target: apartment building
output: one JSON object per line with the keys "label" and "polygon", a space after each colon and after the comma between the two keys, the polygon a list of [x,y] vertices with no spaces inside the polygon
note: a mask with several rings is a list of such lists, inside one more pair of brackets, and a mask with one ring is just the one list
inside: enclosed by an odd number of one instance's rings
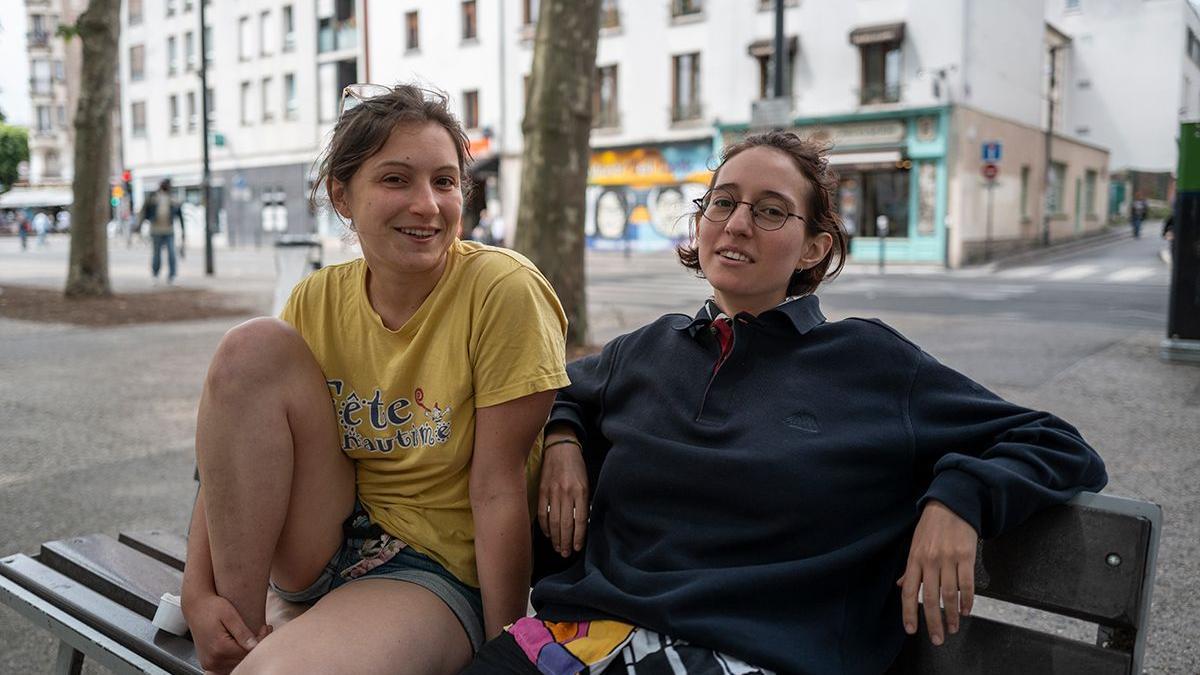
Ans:
{"label": "apartment building", "polygon": [[29,95],[32,117],[29,137],[30,161],[28,180],[30,186],[69,185],[73,177],[73,161],[74,139],[73,124],[80,70],[80,48],[77,41],[69,42],[56,35],[59,24],[72,24],[86,5],[85,0],[25,0],[27,19],[26,45],[29,61]]}
{"label": "apartment building", "polygon": [[1138,195],[1165,206],[1173,191],[1180,123],[1200,119],[1200,16],[1189,0],[1047,0],[1046,19],[1072,37],[1064,55],[1070,66],[1069,99],[1061,129],[1064,135],[1110,148],[1113,176],[1111,210],[1127,214],[1129,202]]}
{"label": "apartment building", "polygon": [[[842,176],[837,205],[853,236],[853,259],[938,263],[956,266],[983,256],[1037,245],[1048,230],[1051,240],[1080,236],[1103,226],[1108,194],[1108,155],[1103,145],[1062,131],[1072,91],[1065,87],[1072,64],[1056,58],[1054,87],[1049,76],[1051,47],[1071,38],[1046,21],[1045,0],[993,3],[959,0],[785,3],[785,86],[778,98],[772,90],[773,0],[604,0],[601,9],[587,225],[589,247],[601,249],[667,249],[686,235],[688,202],[702,194],[720,148],[755,128],[755,108],[772,111],[770,125],[794,129],[832,145],[831,162]],[[421,80],[449,92],[481,153],[488,209],[513,223],[519,191],[522,120],[539,3],[535,0],[369,0],[366,57],[373,82]],[[982,177],[983,145],[1001,151],[993,181]],[[1058,103],[1048,162],[1046,117],[1050,98]]]}
{"label": "apartment building", "polygon": [[308,204],[317,156],[336,117],[342,87],[360,79],[359,3],[354,0],[205,0],[205,26],[201,28],[199,0],[126,0],[122,9],[121,80],[125,93],[122,110],[126,165],[132,169],[137,203],[168,177],[187,204],[185,218],[189,240],[199,241],[203,234],[200,58],[207,62],[207,111],[214,206],[217,210],[217,238],[232,246],[261,245],[282,232],[338,231],[327,215],[320,218]]}

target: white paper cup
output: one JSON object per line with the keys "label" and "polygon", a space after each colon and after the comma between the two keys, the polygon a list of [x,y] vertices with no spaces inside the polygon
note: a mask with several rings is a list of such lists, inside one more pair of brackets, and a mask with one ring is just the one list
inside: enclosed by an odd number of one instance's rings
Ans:
{"label": "white paper cup", "polygon": [[164,593],[161,597],[153,621],[153,625],[162,630],[181,637],[187,633],[188,627],[181,608],[180,597],[169,593]]}

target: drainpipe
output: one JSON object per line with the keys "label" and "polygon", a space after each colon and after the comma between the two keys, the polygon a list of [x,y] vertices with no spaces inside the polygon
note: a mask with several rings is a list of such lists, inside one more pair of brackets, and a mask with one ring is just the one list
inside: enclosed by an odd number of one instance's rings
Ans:
{"label": "drainpipe", "polygon": [[1051,218],[1049,198],[1053,186],[1051,177],[1052,163],[1052,143],[1055,111],[1054,92],[1057,83],[1056,74],[1056,63],[1059,46],[1051,46],[1049,51],[1050,61],[1050,76],[1048,94],[1048,121],[1044,139],[1045,173],[1043,204],[1042,246],[1050,246],[1050,224]]}

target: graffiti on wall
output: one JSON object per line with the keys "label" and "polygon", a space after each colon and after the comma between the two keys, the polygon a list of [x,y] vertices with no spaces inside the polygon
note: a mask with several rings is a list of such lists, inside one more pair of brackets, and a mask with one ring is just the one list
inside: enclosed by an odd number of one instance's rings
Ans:
{"label": "graffiti on wall", "polygon": [[597,249],[665,250],[688,238],[689,226],[686,216],[692,210],[691,201],[704,195],[710,176],[711,146],[707,143],[688,143],[628,150],[604,150],[593,153],[589,172],[586,227],[588,246]]}

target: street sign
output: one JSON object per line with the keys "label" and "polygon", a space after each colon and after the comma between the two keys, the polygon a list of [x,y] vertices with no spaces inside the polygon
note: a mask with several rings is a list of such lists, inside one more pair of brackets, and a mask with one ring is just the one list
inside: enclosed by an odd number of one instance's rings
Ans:
{"label": "street sign", "polygon": [[1002,149],[1002,144],[998,141],[988,141],[981,144],[981,158],[984,163],[994,163],[1001,161]]}
{"label": "street sign", "polygon": [[990,181],[995,180],[998,175],[999,170],[997,165],[994,163],[985,163],[982,167],[981,172],[984,178]]}

